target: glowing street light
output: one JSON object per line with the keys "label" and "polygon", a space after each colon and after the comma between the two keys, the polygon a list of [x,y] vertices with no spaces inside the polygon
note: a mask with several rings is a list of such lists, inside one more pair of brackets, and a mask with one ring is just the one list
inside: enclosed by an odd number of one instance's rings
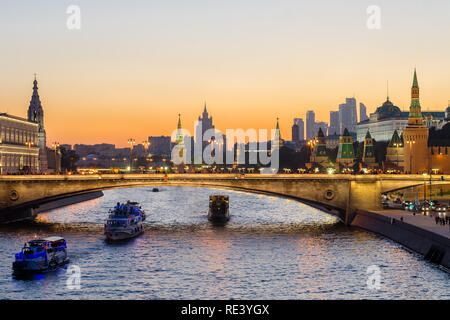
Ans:
{"label": "glowing street light", "polygon": [[31,146],[35,144],[31,141],[26,141],[25,144],[26,145],[28,146],[29,162],[29,174],[33,173],[32,172],[32,168],[31,170],[32,165],[31,156]]}
{"label": "glowing street light", "polygon": [[59,142],[54,142],[52,145],[53,149],[54,147],[55,155],[55,173],[58,174],[59,174],[59,169],[57,163],[57,151],[59,146],[60,146]]}
{"label": "glowing street light", "polygon": [[132,160],[133,162],[132,153],[133,147],[136,143],[136,142],[133,138],[129,138],[131,139],[128,139],[128,143],[130,146],[130,171],[129,169],[130,173],[132,169]]}

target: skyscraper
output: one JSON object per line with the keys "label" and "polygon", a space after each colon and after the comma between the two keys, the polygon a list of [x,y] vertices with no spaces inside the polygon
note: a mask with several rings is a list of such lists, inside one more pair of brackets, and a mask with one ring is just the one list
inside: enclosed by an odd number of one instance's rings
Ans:
{"label": "skyscraper", "polygon": [[315,115],[314,111],[310,110],[306,112],[306,139],[308,140],[313,139],[316,135],[315,116]]}
{"label": "skyscraper", "polygon": [[36,77],[34,78],[33,85],[33,92],[32,96],[28,110],[28,121],[34,122],[39,124],[38,129],[37,145],[39,148],[39,171],[45,173],[48,168],[47,156],[46,143],[46,133],[44,127],[44,114],[39,95]]}
{"label": "skyscraper", "polygon": [[304,139],[304,123],[302,118],[294,118],[294,123],[292,127],[292,141],[303,141]]}
{"label": "skyscraper", "polygon": [[351,111],[351,128],[349,128],[350,132],[356,132],[356,127],[358,120],[357,116],[357,112],[356,99],[354,98],[346,98],[346,103],[349,107]]}
{"label": "skyscraper", "polygon": [[347,128],[349,132],[356,132],[357,128],[357,116],[356,99],[354,98],[346,98],[346,103],[342,104],[339,105],[339,120],[340,134],[343,134],[344,129]]}
{"label": "skyscraper", "polygon": [[335,135],[335,134],[339,135],[340,134],[339,115],[339,111],[330,111],[330,124],[328,130],[328,135]]}
{"label": "skyscraper", "polygon": [[367,109],[365,105],[362,103],[359,104],[360,110],[360,117],[359,122],[364,121],[368,119],[367,113]]}
{"label": "skyscraper", "polygon": [[352,122],[352,117],[351,106],[350,106],[345,103],[339,105],[339,120],[340,134],[343,134],[344,130],[346,129],[350,131],[351,126]]}

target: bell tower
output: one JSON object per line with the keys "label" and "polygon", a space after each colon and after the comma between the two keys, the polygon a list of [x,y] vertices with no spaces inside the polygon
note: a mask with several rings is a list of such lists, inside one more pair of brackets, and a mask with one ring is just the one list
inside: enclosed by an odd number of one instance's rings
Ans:
{"label": "bell tower", "polygon": [[36,145],[39,149],[39,171],[44,174],[48,168],[47,158],[46,143],[46,133],[44,127],[44,114],[40,99],[38,92],[38,84],[35,74],[35,78],[33,82],[33,91],[30,103],[28,110],[28,121],[37,123],[39,124]]}
{"label": "bell tower", "polygon": [[404,160],[405,165],[404,168],[405,172],[412,174],[427,172],[429,168],[428,153],[428,137],[429,133],[427,128],[424,126],[419,97],[419,88],[417,78],[416,70],[414,70],[413,84],[411,90],[411,102],[407,127],[403,130],[404,150]]}

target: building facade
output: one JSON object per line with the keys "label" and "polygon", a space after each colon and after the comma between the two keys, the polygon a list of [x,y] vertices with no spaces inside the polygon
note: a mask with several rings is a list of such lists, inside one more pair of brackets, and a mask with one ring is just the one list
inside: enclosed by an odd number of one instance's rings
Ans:
{"label": "building facade", "polygon": [[[363,142],[366,132],[369,130],[373,139],[377,141],[390,141],[390,140],[396,130],[400,136],[408,124],[409,118],[409,112],[403,112],[389,100],[389,95],[386,100],[381,106],[377,108],[376,112],[371,114],[369,118],[364,121],[359,122],[357,126],[357,139],[359,142]],[[444,121],[445,116],[445,112],[435,111],[429,112],[422,112],[423,117],[422,120],[425,126],[429,128],[436,126]]]}
{"label": "building facade", "polygon": [[0,143],[0,173],[3,174],[30,173],[35,174],[41,171],[39,158],[40,154],[40,149],[38,144],[39,128],[39,123],[31,122],[26,119],[10,115],[4,113],[0,115],[0,130],[1,134]]}

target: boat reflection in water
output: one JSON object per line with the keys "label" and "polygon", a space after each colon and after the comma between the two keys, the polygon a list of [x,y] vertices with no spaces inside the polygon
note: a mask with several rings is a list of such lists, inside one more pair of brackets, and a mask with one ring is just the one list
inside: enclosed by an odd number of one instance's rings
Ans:
{"label": "boat reflection in water", "polygon": [[230,219],[229,206],[229,195],[210,195],[209,202],[209,206],[208,219],[212,222],[225,223]]}

